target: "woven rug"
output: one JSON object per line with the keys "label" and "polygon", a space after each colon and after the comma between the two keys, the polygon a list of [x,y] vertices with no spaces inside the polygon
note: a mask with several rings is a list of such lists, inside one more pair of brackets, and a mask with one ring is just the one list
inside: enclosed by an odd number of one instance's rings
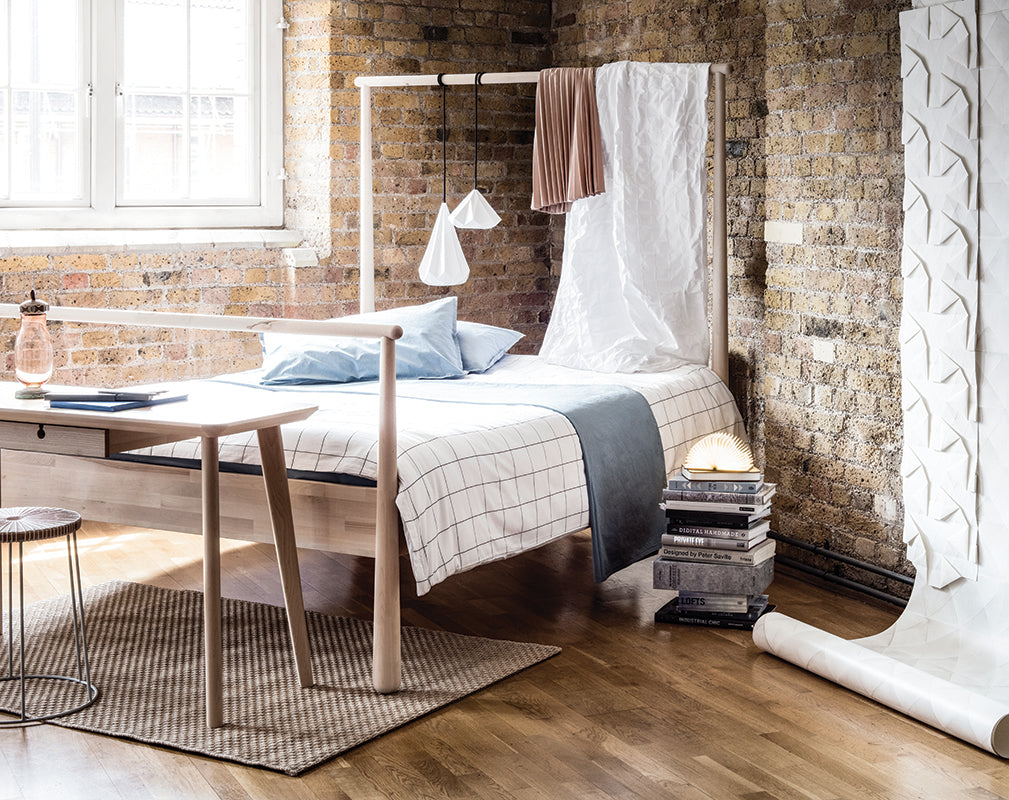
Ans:
{"label": "woven rug", "polygon": [[[370,686],[372,623],[308,612],[308,626],[316,686],[303,690],[297,682],[284,608],[243,601],[223,599],[225,726],[210,731],[205,725],[201,593],[114,581],[84,591],[92,677],[101,694],[94,705],[53,724],[149,743],[297,775],[353,747],[556,654],[560,648],[465,636],[414,627],[403,627],[403,690],[387,695],[376,694]],[[69,595],[26,607],[27,672],[76,675]],[[80,702],[84,690],[62,681],[35,682],[28,706],[29,715],[56,702]],[[0,684],[0,709],[20,709],[15,682]],[[0,635],[6,663],[6,622]]]}

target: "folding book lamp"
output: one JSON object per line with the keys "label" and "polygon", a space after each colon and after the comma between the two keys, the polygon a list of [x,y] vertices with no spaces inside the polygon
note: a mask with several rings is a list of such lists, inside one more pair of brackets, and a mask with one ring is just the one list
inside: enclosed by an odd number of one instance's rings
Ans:
{"label": "folding book lamp", "polygon": [[469,268],[457,236],[446,201],[447,191],[446,143],[447,139],[446,98],[446,85],[443,81],[443,75],[439,74],[437,80],[442,89],[442,117],[443,197],[430,238],[419,268],[420,278],[429,285],[445,286],[464,283],[469,277]]}
{"label": "folding book lamp", "polygon": [[757,472],[750,447],[737,436],[723,432],[716,432],[705,437],[690,447],[682,466],[690,470],[694,474],[708,472]]}

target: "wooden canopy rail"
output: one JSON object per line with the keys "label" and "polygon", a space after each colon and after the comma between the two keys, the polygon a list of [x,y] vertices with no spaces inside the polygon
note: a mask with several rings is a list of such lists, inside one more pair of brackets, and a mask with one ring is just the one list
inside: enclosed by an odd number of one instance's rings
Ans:
{"label": "wooden canopy rail", "polygon": [[[711,324],[711,368],[724,382],[728,382],[727,243],[726,140],[725,87],[726,76],[731,73],[731,65],[724,63],[710,64],[714,92],[713,145]],[[373,219],[373,173],[371,97],[372,89],[437,86],[439,78],[435,75],[401,75],[397,76],[361,76],[354,80],[360,91],[360,193],[359,197],[360,273],[360,309],[362,313],[374,310],[374,228],[370,223]],[[480,85],[507,85],[537,83],[539,72],[479,73]],[[447,85],[473,85],[477,79],[477,73],[441,75],[441,81]]]}

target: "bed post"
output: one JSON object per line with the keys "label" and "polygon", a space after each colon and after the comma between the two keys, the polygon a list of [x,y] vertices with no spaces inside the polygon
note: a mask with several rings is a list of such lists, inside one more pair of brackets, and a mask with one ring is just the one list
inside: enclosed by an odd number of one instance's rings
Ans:
{"label": "bed post", "polygon": [[359,263],[359,313],[367,313],[375,310],[374,292],[374,234],[373,211],[371,90],[369,85],[360,85],[360,146],[359,238],[360,242]]}
{"label": "bed post", "polygon": [[395,342],[393,338],[381,338],[380,373],[379,383],[380,403],[375,554],[375,583],[372,681],[376,692],[385,693],[397,691],[401,683],[400,608],[399,573],[399,517],[395,502],[398,487],[397,452],[395,358]]}
{"label": "bed post", "polygon": [[723,382],[728,383],[728,329],[727,298],[728,290],[727,257],[726,137],[725,80],[732,67],[726,64],[713,64],[711,68],[714,86],[713,176],[712,280],[711,357],[711,368]]}

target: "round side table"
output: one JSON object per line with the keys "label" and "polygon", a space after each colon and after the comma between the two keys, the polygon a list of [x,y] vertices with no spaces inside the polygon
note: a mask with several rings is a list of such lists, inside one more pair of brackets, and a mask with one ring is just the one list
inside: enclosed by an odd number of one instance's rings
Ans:
{"label": "round side table", "polygon": [[[91,681],[87,647],[86,629],[76,534],[81,524],[80,514],[70,510],[48,507],[0,507],[0,621],[3,617],[3,543],[7,551],[7,675],[0,675],[0,684],[17,681],[20,685],[20,709],[7,712],[17,715],[12,719],[0,719],[0,727],[19,727],[42,722],[79,711],[91,705],[98,697],[98,690]],[[77,675],[30,674],[26,671],[25,658],[26,646],[24,612],[24,543],[66,537]],[[26,684],[39,685],[44,689],[59,688],[54,682],[76,684],[81,690],[70,690],[70,700],[54,703],[48,699],[43,707],[32,713],[26,707]],[[15,659],[14,592],[14,547],[17,544],[19,611],[18,659]],[[77,703],[74,694],[82,695],[84,701]],[[0,642],[4,636],[0,625]],[[64,706],[68,703],[76,703],[68,708]]]}

